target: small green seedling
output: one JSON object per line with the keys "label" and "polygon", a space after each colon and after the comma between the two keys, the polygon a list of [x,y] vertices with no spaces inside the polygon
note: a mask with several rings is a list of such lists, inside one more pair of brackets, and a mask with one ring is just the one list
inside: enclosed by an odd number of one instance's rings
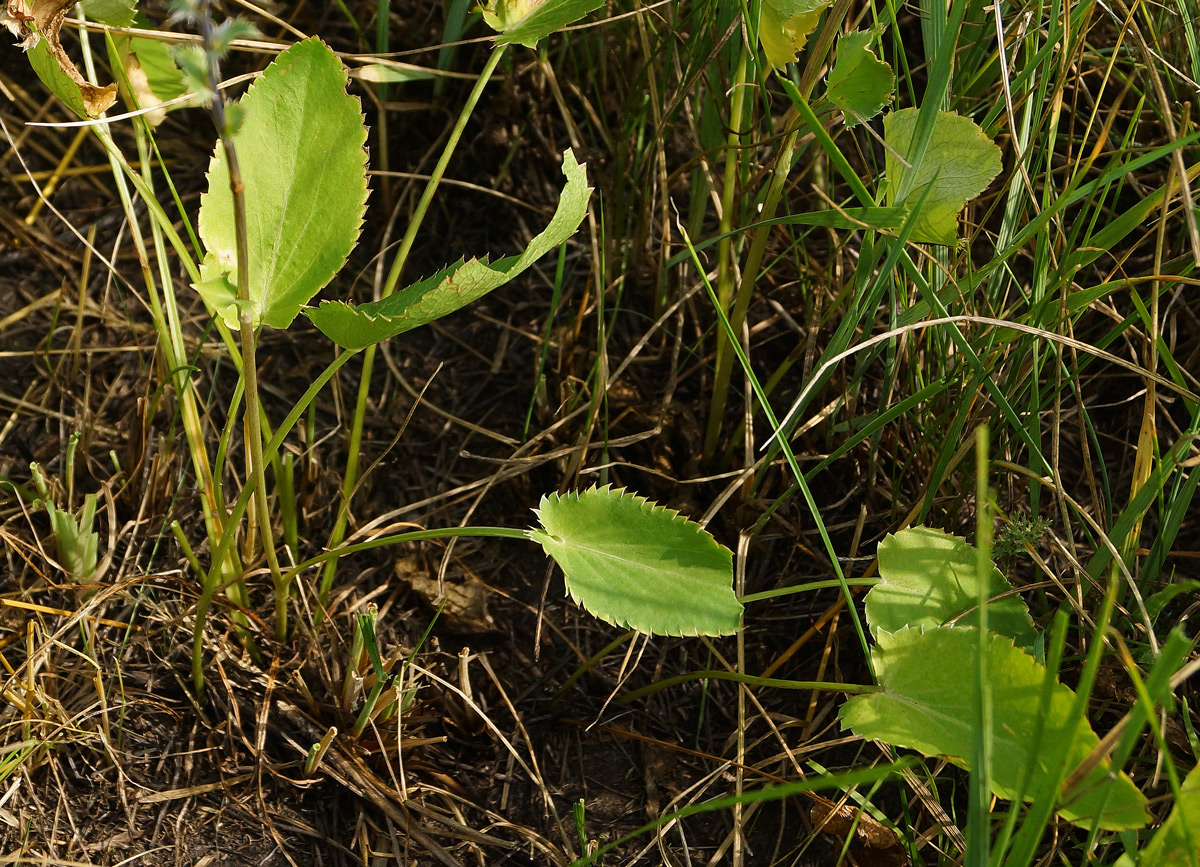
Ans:
{"label": "small green seedling", "polygon": [[[93,583],[97,578],[99,534],[92,530],[98,499],[94,492],[86,495],[82,507],[76,512],[58,508],[53,501],[49,486],[38,464],[34,462],[30,466],[31,476],[39,496],[34,505],[44,507],[50,519],[53,537],[60,564],[73,579],[83,584]],[[74,460],[79,434],[75,433],[69,438],[66,463],[68,477],[73,476]]]}

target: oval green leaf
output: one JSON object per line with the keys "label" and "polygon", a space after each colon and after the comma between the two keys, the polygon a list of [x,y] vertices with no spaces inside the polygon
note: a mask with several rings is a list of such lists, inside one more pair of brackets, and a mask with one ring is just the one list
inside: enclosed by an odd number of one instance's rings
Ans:
{"label": "oval green leaf", "polygon": [[462,260],[382,300],[361,305],[332,301],[304,310],[305,315],[328,337],[344,349],[360,349],[414,329],[456,311],[510,281],[573,234],[586,215],[591,190],[587,185],[585,165],[577,162],[571,150],[564,153],[562,170],[567,180],[555,213],[546,229],[531,241],[524,253],[489,263],[478,259]]}
{"label": "oval green leaf", "polygon": [[742,607],[733,590],[732,553],[697,524],[644,498],[605,486],[568,494],[543,497],[536,512],[543,529],[529,531],[529,537],[541,545],[563,570],[569,595],[593,615],[609,623],[650,634],[718,636],[732,634],[740,628]]}
{"label": "oval green leaf", "polygon": [[[976,568],[977,550],[959,538],[925,526],[904,530],[883,540],[878,548],[880,583],[870,590],[865,601],[866,616],[873,633],[897,631],[906,627],[931,628],[954,622],[961,625],[978,624],[978,582]],[[1006,595],[988,604],[988,629],[1008,636],[1020,647],[1032,648],[1038,634],[1024,602],[1018,595]],[[1013,589],[1004,577],[993,565],[987,594],[993,598]]]}
{"label": "oval green leaf", "polygon": [[[249,302],[253,324],[286,329],[303,306],[339,272],[353,248],[360,231],[367,195],[365,142],[367,133],[358,99],[346,93],[347,74],[333,52],[320,40],[312,37],[289,48],[270,65],[240,101],[246,118],[234,138],[245,187],[249,257]],[[236,240],[228,168],[223,148],[219,142],[209,168],[209,190],[202,198],[199,227],[208,255],[201,269],[203,284],[196,287],[232,328],[237,326],[237,309],[220,293],[208,292],[206,287],[236,282]]]}
{"label": "oval green leaf", "polygon": [[[1085,719],[1070,720],[1075,693],[1054,680],[1046,707],[1040,705],[1048,670],[1002,635],[989,634],[986,653],[993,710],[992,792],[1011,801],[1024,784],[1024,799],[1030,801],[1053,797],[1059,815],[1086,828],[1096,820],[1101,829],[1114,830],[1144,827],[1149,818],[1144,797],[1125,773],[1116,773],[1107,759],[1100,761],[1070,793],[1050,788],[1083,762],[1100,743]],[[945,627],[930,630],[904,629],[892,634],[881,633],[873,659],[882,692],[850,698],[840,710],[842,724],[861,737],[914,749],[930,757],[943,757],[966,769],[973,750],[976,707],[980,698],[976,680],[978,629]],[[1034,749],[1040,716],[1042,732]]]}

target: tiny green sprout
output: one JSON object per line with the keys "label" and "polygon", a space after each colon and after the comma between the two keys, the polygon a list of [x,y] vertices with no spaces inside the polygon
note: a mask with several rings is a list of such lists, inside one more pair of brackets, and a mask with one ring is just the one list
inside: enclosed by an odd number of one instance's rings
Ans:
{"label": "tiny green sprout", "polygon": [[34,504],[43,506],[50,518],[53,537],[61,566],[72,577],[80,583],[92,583],[95,579],[98,557],[99,534],[92,531],[97,503],[97,494],[87,494],[78,515],[56,507],[52,501],[49,487],[37,462],[30,464],[32,478],[40,498]]}
{"label": "tiny green sprout", "polygon": [[320,741],[311,746],[305,760],[303,772],[305,777],[312,777],[316,772],[324,756],[338,733],[338,729],[331,726]]}

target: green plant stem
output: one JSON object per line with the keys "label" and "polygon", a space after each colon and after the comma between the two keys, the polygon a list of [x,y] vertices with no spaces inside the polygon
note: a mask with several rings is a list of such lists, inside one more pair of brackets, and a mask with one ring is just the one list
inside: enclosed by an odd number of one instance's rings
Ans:
{"label": "green plant stem", "polygon": [[[843,582],[836,579],[829,579],[739,596],[738,601],[744,604],[800,593],[823,589],[838,588],[843,587]],[[862,579],[848,580],[844,582],[846,586],[856,587],[858,586],[871,587],[881,583],[881,578],[864,578]]]}
{"label": "green plant stem", "polygon": [[226,114],[219,86],[220,76],[212,24],[207,7],[197,21],[208,61],[208,72],[214,96],[211,110],[226,158],[233,209],[235,239],[239,320],[245,402],[243,420],[247,465],[247,479],[253,479],[255,486],[255,509],[249,512],[247,524],[247,550],[254,551],[256,531],[260,536],[274,586],[276,607],[276,638],[283,642],[287,633],[287,585],[283,583],[275,549],[265,478],[256,355],[257,338],[250,299],[249,254],[244,184],[230,120]]}
{"label": "green plant stem", "polygon": [[796,681],[792,680],[760,677],[724,670],[701,670],[673,677],[642,687],[627,694],[616,700],[617,705],[627,705],[641,698],[678,684],[696,680],[726,680],[759,687],[838,692],[852,695],[867,694],[878,692],[883,688],[877,686],[815,681]]}
{"label": "green plant stem", "polygon": [[604,854],[651,830],[696,814],[725,810],[737,804],[753,804],[780,800],[824,788],[836,788],[849,791],[853,787],[878,782],[900,773],[913,765],[917,759],[909,756],[894,764],[832,775],[824,775],[796,782],[781,784],[692,804],[676,811],[662,814],[651,822],[627,834],[600,847],[593,853],[572,863],[569,867],[588,867],[599,862]]}
{"label": "green plant stem", "polygon": [[283,577],[289,583],[305,570],[320,564],[334,562],[342,556],[399,543],[432,539],[440,539],[466,536],[507,538],[528,540],[527,531],[514,528],[508,528],[477,526],[460,527],[417,531],[380,537],[365,542],[330,550],[304,561],[286,572]]}
{"label": "green plant stem", "polygon": [[[486,85],[505,52],[506,45],[500,45],[493,50],[464,105],[410,220],[381,292],[384,299],[394,293],[416,236],[467,123]],[[348,444],[347,463],[342,485],[342,504],[327,547],[335,550],[344,540],[349,517],[350,500],[358,481],[359,455],[376,349],[374,344],[364,351],[362,368]],[[320,579],[319,598],[322,606],[326,605],[333,582],[336,565],[335,559],[329,561]]]}
{"label": "green plant stem", "polygon": [[[198,685],[198,692],[203,690],[202,645],[202,635],[209,606],[217,588],[224,583],[220,580],[219,567],[231,553],[236,535],[234,530],[238,525],[248,506],[251,497],[258,486],[257,480],[252,477],[247,482],[230,512],[226,531],[219,536],[213,552],[210,570],[202,581],[202,594],[197,606],[193,631],[193,679]],[[332,377],[356,352],[343,350],[311,384],[299,401],[294,405],[263,451],[263,458],[269,462],[278,451],[286,435]],[[283,576],[283,586],[290,587],[290,578]]]}

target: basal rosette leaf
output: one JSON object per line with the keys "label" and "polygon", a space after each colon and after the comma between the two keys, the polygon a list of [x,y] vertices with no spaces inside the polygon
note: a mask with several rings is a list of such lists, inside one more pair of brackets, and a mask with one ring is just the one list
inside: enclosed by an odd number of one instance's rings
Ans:
{"label": "basal rosette leaf", "polygon": [[[914,527],[887,537],[880,543],[878,553],[881,582],[870,590],[865,599],[865,613],[873,634],[895,632],[906,627],[932,628],[953,622],[960,625],[978,624],[977,550],[960,538],[927,527]],[[990,630],[1011,637],[1021,648],[1032,648],[1038,634],[1024,601],[1015,594],[995,599],[988,604],[988,625]],[[993,565],[987,590],[989,598],[1007,594],[1013,587]]]}
{"label": "basal rosette leaf", "polygon": [[[1011,801],[1023,787],[1025,801],[1053,798],[1058,813],[1070,822],[1086,827],[1097,821],[1100,829],[1115,830],[1144,827],[1149,818],[1144,797],[1126,774],[1115,772],[1107,760],[1100,761],[1071,792],[1051,788],[1092,755],[1100,741],[1085,719],[1070,722],[1075,693],[1055,680],[1050,685],[1049,700],[1044,707],[1041,700],[1048,670],[1004,636],[989,633],[985,653],[993,713],[992,793]],[[880,632],[873,658],[881,692],[852,697],[840,710],[842,724],[859,736],[917,750],[927,756],[942,757],[963,768],[969,768],[975,735],[975,714],[979,699],[976,679],[979,639],[977,627],[943,627],[927,630],[908,628],[892,633]]]}
{"label": "basal rosette leaf", "polygon": [[[912,153],[919,108],[908,108],[887,114],[884,119],[884,138],[889,147],[886,155],[885,200],[887,205],[916,204],[924,199],[910,237],[912,241],[953,246],[957,237],[957,218],[966,203],[984,191],[1001,169],[1001,151],[974,122],[953,112],[938,112],[931,137],[924,153]],[[904,202],[897,201],[902,184],[911,172],[913,176],[910,188]]]}
{"label": "basal rosette leaf", "polygon": [[726,635],[738,631],[743,608],[733,591],[732,553],[697,524],[642,497],[605,487],[543,498],[536,512],[543,529],[528,532],[562,568],[569,595],[595,616],[611,624],[651,634],[674,635]]}
{"label": "basal rosette leaf", "polygon": [[[367,199],[365,140],[367,133],[358,99],[346,93],[347,73],[333,52],[317,38],[301,41],[280,54],[238,103],[246,117],[234,137],[245,190],[249,255],[249,307],[253,324],[286,329],[303,306],[340,271],[358,238]],[[223,147],[218,143],[209,168],[209,191],[202,196],[199,227],[208,254],[202,269],[203,282],[196,288],[228,323],[237,322],[237,310],[224,294],[210,289],[236,283],[236,237],[228,168]]]}
{"label": "basal rosette leaf", "polygon": [[406,332],[438,319],[467,305],[513,279],[548,252],[561,244],[574,233],[586,214],[591,191],[587,184],[586,165],[577,162],[571,150],[564,153],[562,170],[567,180],[555,213],[544,231],[534,238],[523,253],[489,263],[478,259],[461,260],[381,301],[358,305],[335,301],[324,302],[317,307],[305,309],[304,313],[325,335],[343,348],[359,349]]}

